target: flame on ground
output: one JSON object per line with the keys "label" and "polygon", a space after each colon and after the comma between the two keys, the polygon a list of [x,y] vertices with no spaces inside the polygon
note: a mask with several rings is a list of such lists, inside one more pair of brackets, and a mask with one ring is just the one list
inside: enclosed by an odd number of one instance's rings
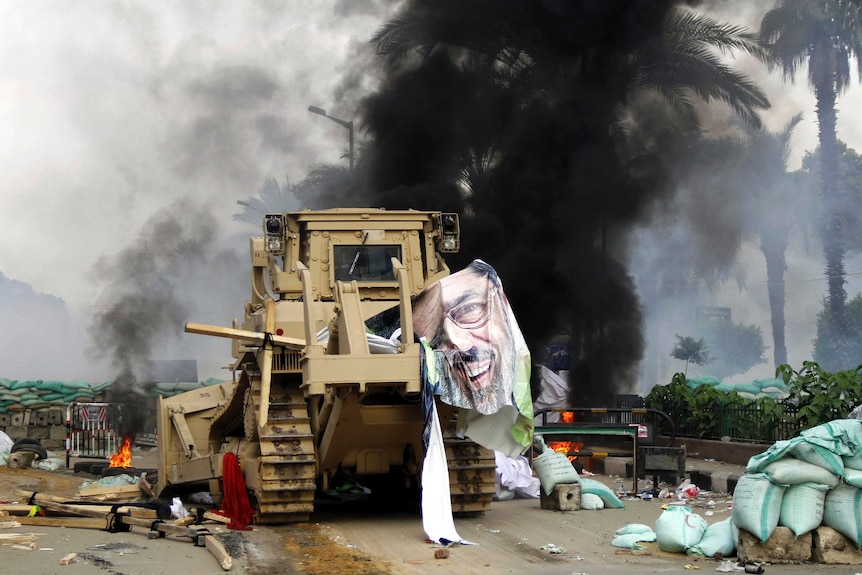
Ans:
{"label": "flame on ground", "polygon": [[563,411],[560,416],[560,421],[564,423],[573,423],[575,419],[574,416],[574,412],[568,411]]}
{"label": "flame on ground", "polygon": [[571,462],[577,459],[577,455],[572,455],[578,453],[584,445],[584,442],[576,441],[554,441],[547,444],[548,448],[556,452],[562,453],[568,457]]}
{"label": "flame on ground", "polygon": [[124,438],[116,454],[112,455],[110,459],[110,467],[117,467],[126,468],[131,467],[132,450],[131,449],[131,440],[128,438]]}

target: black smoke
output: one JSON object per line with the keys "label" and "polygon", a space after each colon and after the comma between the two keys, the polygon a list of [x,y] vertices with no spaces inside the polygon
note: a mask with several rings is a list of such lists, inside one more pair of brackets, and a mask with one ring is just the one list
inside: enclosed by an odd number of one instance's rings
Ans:
{"label": "black smoke", "polygon": [[[91,352],[101,358],[108,358],[114,370],[110,392],[112,401],[133,406],[144,397],[155,395],[151,361],[159,359],[177,359],[177,353],[196,358],[184,334],[184,324],[190,321],[203,322],[216,310],[217,315],[236,315],[241,309],[241,295],[236,290],[242,286],[243,262],[240,255],[222,248],[219,235],[220,223],[202,204],[184,199],[158,211],[143,225],[129,245],[114,255],[100,259],[93,270],[98,279],[109,283],[90,326]],[[140,423],[140,410],[123,409],[127,415],[124,433],[133,435]],[[227,325],[227,319],[220,316],[215,325]],[[223,344],[220,356],[227,356],[228,346]],[[215,339],[192,335],[202,342]]]}
{"label": "black smoke", "polygon": [[638,121],[621,122],[620,109],[630,103],[631,87],[638,79],[633,56],[661,35],[664,18],[681,3],[668,0],[524,1],[475,0],[470,2],[411,0],[398,15],[408,33],[422,40],[421,54],[389,50],[384,27],[375,39],[386,77],[379,91],[364,101],[364,126],[374,143],[368,166],[369,189],[379,191],[372,204],[392,208],[456,209],[463,214],[461,259],[449,262],[459,268],[478,256],[497,268],[533,356],[539,362],[543,346],[556,334],[569,335],[572,361],[570,383],[573,405],[606,404],[613,393],[631,393],[644,348],[642,308],[629,267],[630,230],[645,220],[652,206],[671,195],[671,159],[662,151],[661,140],[669,125],[667,107],[657,99],[639,106],[645,123],[658,128],[648,136],[638,134]]}
{"label": "black smoke", "polygon": [[[618,109],[626,100],[631,71],[623,63],[640,44],[660,34],[660,24],[675,2],[444,2],[413,1],[401,13],[407,16],[450,10],[449,18],[423,18],[431,23],[413,34],[465,39],[487,54],[507,43],[519,49],[512,54],[542,62],[528,75],[521,75],[504,87],[489,59],[466,57],[466,53],[439,47],[416,64],[390,60],[383,88],[366,102],[365,122],[378,150],[370,174],[384,206],[410,207],[442,201],[436,208],[452,209],[451,183],[467,172],[469,185],[455,198],[464,217],[461,265],[478,256],[498,270],[535,360],[539,361],[542,348],[556,333],[570,335],[573,401],[581,405],[605,401],[613,393],[626,391],[634,385],[634,372],[643,350],[641,308],[626,266],[625,229],[638,219],[644,208],[667,192],[660,158],[623,158],[612,128],[619,120]],[[494,164],[482,164],[490,156]]]}

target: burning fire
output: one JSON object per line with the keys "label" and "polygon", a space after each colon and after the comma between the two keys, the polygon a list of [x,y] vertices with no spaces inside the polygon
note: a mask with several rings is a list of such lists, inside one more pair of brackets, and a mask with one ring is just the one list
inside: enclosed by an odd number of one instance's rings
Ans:
{"label": "burning fire", "polygon": [[584,445],[584,442],[574,441],[554,441],[547,444],[550,449],[568,456],[570,461],[577,459],[577,455],[570,455],[579,452]]}
{"label": "burning fire", "polygon": [[564,423],[574,423],[574,412],[568,411],[563,411],[560,416],[560,421]]}
{"label": "burning fire", "polygon": [[118,449],[117,453],[111,456],[110,461],[110,467],[117,467],[126,468],[131,467],[132,450],[131,449],[131,441],[129,438],[125,438]]}

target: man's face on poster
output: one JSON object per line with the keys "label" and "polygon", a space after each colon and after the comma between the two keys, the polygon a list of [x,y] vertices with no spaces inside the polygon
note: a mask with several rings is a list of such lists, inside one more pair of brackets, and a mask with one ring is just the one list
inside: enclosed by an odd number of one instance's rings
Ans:
{"label": "man's face on poster", "polygon": [[495,413],[512,394],[515,356],[513,336],[509,327],[507,311],[503,304],[504,297],[496,273],[474,265],[461,272],[445,278],[414,306],[414,325],[418,334],[430,340],[431,347],[446,357],[454,384],[460,389],[451,389],[452,398],[463,407],[471,407],[485,414]]}

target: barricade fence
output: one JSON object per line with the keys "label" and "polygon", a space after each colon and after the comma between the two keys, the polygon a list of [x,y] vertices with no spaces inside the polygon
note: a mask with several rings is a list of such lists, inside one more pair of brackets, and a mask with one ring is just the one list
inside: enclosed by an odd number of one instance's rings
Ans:
{"label": "barricade fence", "polygon": [[76,403],[68,404],[66,411],[66,424],[67,428],[66,447],[66,463],[69,467],[71,457],[83,457],[108,458],[117,451],[121,439],[118,432],[118,426],[120,418],[120,409],[118,405],[110,403]]}

